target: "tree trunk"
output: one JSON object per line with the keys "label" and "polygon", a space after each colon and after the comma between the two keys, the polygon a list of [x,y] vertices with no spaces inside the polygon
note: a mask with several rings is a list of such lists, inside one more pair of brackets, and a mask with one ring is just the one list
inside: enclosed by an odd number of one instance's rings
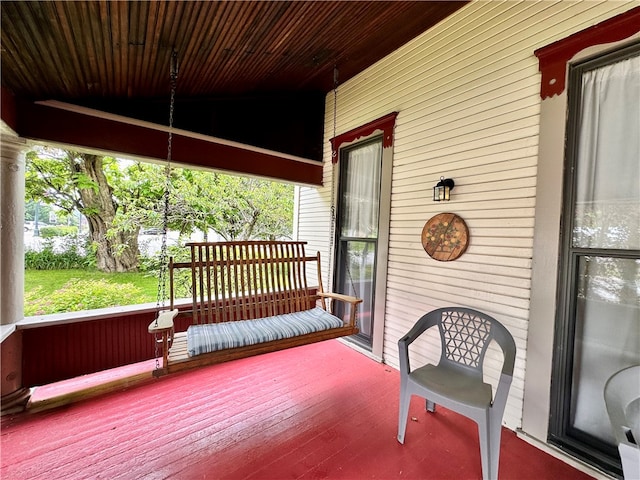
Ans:
{"label": "tree trunk", "polygon": [[97,268],[104,272],[121,272],[136,271],[139,253],[138,240],[139,227],[130,232],[110,232],[118,207],[114,201],[111,188],[103,171],[103,157],[89,154],[80,154],[76,157],[81,161],[75,163],[74,166],[78,173],[82,173],[96,183],[97,188],[90,188],[78,189],[84,206],[84,214],[88,221],[91,239],[97,246],[96,256]]}

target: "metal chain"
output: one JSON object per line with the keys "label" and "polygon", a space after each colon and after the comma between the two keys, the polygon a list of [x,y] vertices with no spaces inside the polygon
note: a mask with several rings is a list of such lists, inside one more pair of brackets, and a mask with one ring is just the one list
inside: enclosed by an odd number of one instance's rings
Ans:
{"label": "metal chain", "polygon": [[[334,95],[333,110],[333,138],[335,139],[336,135],[337,123],[337,100],[338,78],[338,71],[337,66],[334,66],[333,91]],[[338,152],[332,148],[332,159],[336,159]],[[332,163],[336,163],[334,160]]]}
{"label": "metal chain", "polygon": [[[332,172],[331,209],[330,208],[331,215],[330,237],[329,252],[329,265],[331,269],[333,252],[334,248],[336,223],[337,221],[336,214],[336,202],[335,193],[337,180],[336,179],[337,168],[336,170],[338,151],[340,149],[334,149],[332,143]],[[338,79],[338,71],[337,66],[334,66],[334,79],[333,91],[334,95],[333,110],[333,139],[336,139],[337,129],[337,101]],[[350,284],[354,294],[357,298],[357,291],[352,276],[349,264],[349,260],[345,258],[345,265]],[[358,315],[356,309],[356,317],[355,321],[357,326],[358,320]]]}
{"label": "metal chain", "polygon": [[[336,169],[338,151],[334,147],[332,142],[332,159],[331,182],[331,200],[330,213],[331,217],[330,232],[329,255],[328,264],[330,269],[332,264],[335,237],[336,215],[336,209],[335,205],[336,201],[335,197]],[[334,95],[333,108],[333,140],[336,136],[337,124],[337,98],[338,76],[337,66],[334,66],[334,79],[333,91]]]}
{"label": "metal chain", "polygon": [[[171,181],[172,142],[175,104],[175,96],[177,84],[178,70],[177,52],[173,49],[171,59],[170,84],[169,128],[167,151],[167,159],[165,167],[165,186],[163,194],[163,218],[161,242],[160,257],[160,265],[156,307],[156,315],[155,326],[157,327],[159,313],[165,308],[167,267],[167,235],[169,211],[169,205]],[[154,339],[155,348],[154,352],[156,365],[156,369],[160,369],[159,362],[159,340],[156,336]]]}

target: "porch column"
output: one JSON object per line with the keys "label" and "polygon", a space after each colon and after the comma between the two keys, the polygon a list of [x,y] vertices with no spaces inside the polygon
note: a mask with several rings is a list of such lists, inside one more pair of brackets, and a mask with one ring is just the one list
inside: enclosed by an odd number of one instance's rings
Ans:
{"label": "porch column", "polygon": [[2,410],[4,410],[25,403],[29,391],[22,386],[22,339],[20,330],[5,336],[4,332],[23,318],[24,294],[24,225],[25,177],[25,150],[29,147],[23,139],[2,133],[0,137],[0,196],[2,200],[0,206],[0,326],[3,330],[1,350],[1,370],[0,393],[2,397]]}

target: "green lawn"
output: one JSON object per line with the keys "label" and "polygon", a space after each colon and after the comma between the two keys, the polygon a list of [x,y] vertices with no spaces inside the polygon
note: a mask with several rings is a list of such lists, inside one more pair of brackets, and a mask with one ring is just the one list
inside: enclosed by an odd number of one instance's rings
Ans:
{"label": "green lawn", "polygon": [[96,270],[25,270],[25,316],[58,313],[140,303],[155,302],[157,298],[158,279],[145,273],[119,273],[109,274],[100,272]]}

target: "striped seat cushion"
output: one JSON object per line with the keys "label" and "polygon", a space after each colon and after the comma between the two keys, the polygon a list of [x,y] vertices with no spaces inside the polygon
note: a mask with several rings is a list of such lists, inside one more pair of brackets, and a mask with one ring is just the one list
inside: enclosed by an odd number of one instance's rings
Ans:
{"label": "striped seat cushion", "polygon": [[193,356],[214,351],[250,345],[297,336],[343,326],[342,320],[319,307],[315,307],[314,309],[258,319],[189,326],[187,332],[187,338],[188,356]]}

